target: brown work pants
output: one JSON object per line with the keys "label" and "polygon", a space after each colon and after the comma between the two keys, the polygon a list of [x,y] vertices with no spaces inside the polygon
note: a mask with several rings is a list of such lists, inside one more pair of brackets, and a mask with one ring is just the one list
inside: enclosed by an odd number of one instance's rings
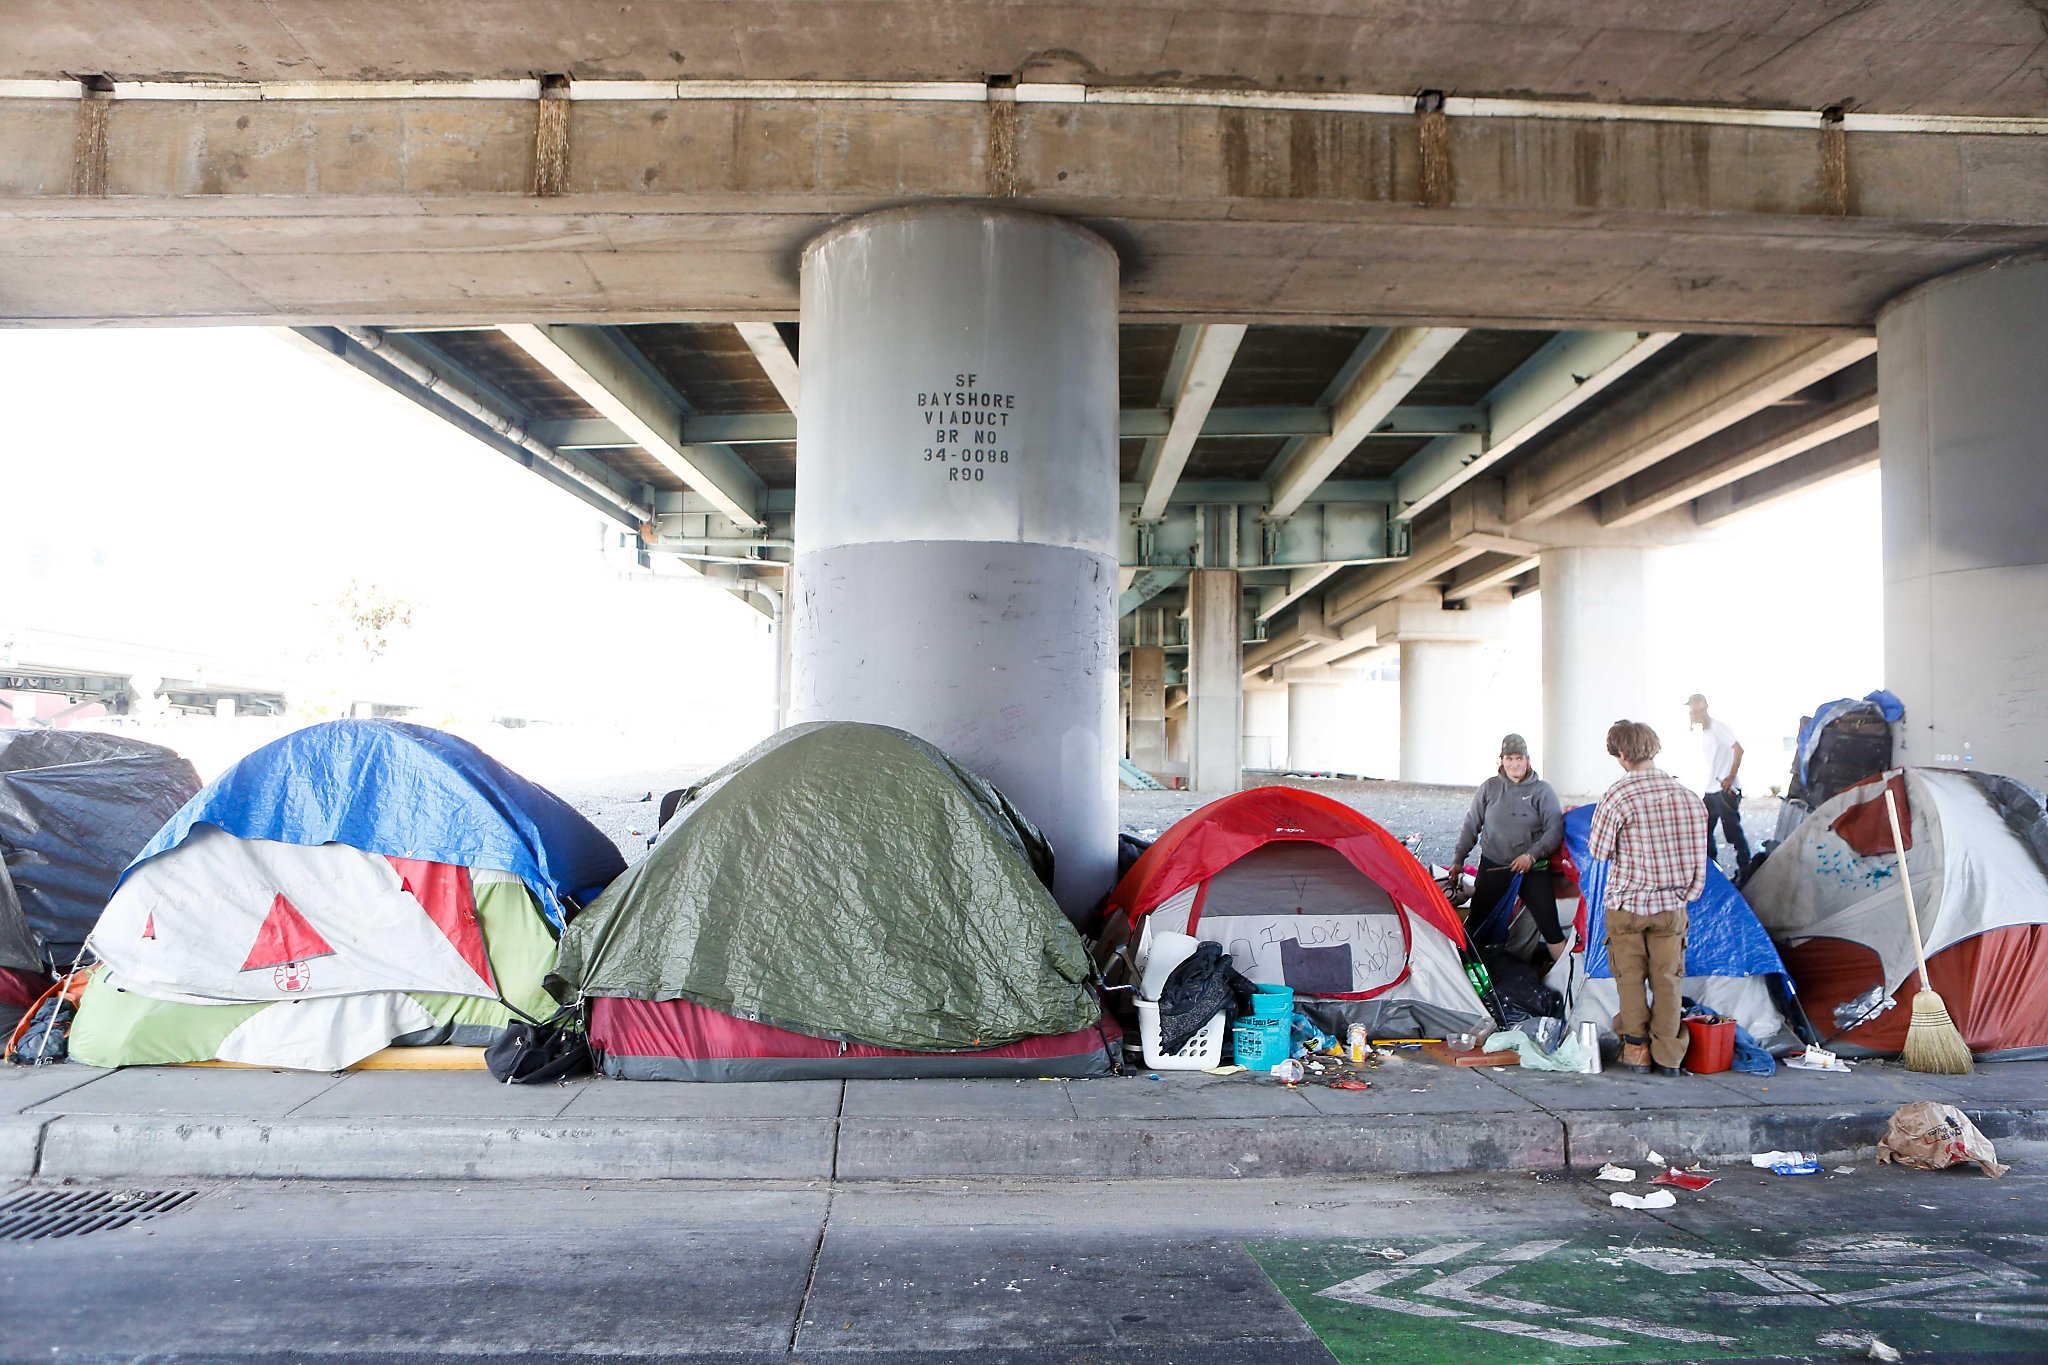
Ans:
{"label": "brown work pants", "polygon": [[1623,1039],[1648,1037],[1655,1065],[1677,1068],[1686,1056],[1689,1037],[1681,1022],[1687,912],[1682,909],[1645,916],[1614,909],[1606,915],[1606,947],[1621,1006],[1614,1026]]}

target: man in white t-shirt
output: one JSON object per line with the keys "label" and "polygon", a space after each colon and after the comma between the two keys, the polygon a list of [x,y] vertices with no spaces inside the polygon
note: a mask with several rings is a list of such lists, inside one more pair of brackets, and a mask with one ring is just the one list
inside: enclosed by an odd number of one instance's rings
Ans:
{"label": "man in white t-shirt", "polygon": [[1747,875],[1752,855],[1741,822],[1741,792],[1738,777],[1744,750],[1729,726],[1709,715],[1707,698],[1697,692],[1688,698],[1692,729],[1698,735],[1706,777],[1706,790],[1703,796],[1708,818],[1708,860],[1716,861],[1715,825],[1720,823],[1738,859],[1738,875]]}

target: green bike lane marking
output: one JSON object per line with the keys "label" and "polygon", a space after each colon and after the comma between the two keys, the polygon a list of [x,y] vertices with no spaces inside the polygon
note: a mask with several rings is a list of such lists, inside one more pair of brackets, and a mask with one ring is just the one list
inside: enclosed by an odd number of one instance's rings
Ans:
{"label": "green bike lane marking", "polygon": [[1553,1365],[1746,1359],[1787,1355],[1837,1355],[1874,1335],[1903,1351],[2048,1352],[2048,1239],[2026,1237],[1937,1239],[1880,1233],[1752,1236],[1734,1250],[1654,1224],[1631,1237],[1604,1235],[1398,1238],[1387,1241],[1253,1241],[1245,1248],[1342,1365],[1435,1365],[1448,1360],[1480,1365]]}

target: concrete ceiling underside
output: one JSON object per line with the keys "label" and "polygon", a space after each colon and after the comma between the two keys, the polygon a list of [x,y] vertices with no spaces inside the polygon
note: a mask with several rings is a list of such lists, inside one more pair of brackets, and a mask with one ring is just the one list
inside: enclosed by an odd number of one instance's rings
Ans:
{"label": "concrete ceiling underside", "polygon": [[1102,233],[1121,259],[1122,602],[1128,638],[1168,645],[1188,569],[1229,566],[1245,575],[1253,672],[1339,663],[1385,637],[1386,610],[1418,592],[1454,607],[1529,588],[1551,544],[1668,541],[1875,461],[1874,319],[1888,302],[1929,278],[2048,247],[2048,44],[2038,6],[1983,0],[1758,5],[1749,0],[1441,0],[1064,0],[662,0],[596,11],[544,1],[13,0],[0,27],[0,320],[16,325],[231,323],[281,326],[442,417],[670,552],[737,586],[778,573],[792,546],[799,260],[807,243],[849,214],[963,199],[1070,217]]}
{"label": "concrete ceiling underside", "polygon": [[552,0],[348,0],[11,0],[0,34],[0,76],[59,77],[85,72],[239,80],[512,78],[559,70],[582,79],[982,80],[989,74],[1116,85],[1458,93],[1762,108],[1817,108],[1838,104],[1874,111],[2038,115],[2044,96],[2042,19],[2035,6],[1996,0],[1868,0],[1854,4],[1758,4],[1750,0],[1519,0],[1441,0],[1423,7],[1404,0],[1206,0],[1049,0],[1038,4],[979,0],[664,0],[593,10]]}

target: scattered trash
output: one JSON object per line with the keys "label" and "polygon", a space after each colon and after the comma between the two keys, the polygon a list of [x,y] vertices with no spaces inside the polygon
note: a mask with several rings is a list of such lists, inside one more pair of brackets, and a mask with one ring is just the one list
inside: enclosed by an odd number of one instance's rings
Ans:
{"label": "scattered trash", "polygon": [[1753,1166],[1760,1168],[1773,1168],[1781,1164],[1817,1163],[1817,1156],[1812,1153],[1792,1151],[1773,1151],[1753,1154],[1750,1159]]}
{"label": "scattered trash", "polygon": [[1618,1190],[1610,1193],[1610,1204],[1616,1207],[1640,1210],[1650,1210],[1670,1208],[1676,1204],[1676,1197],[1669,1189],[1660,1189],[1641,1196]]}
{"label": "scattered trash", "polygon": [[1365,1091],[1370,1089],[1370,1083],[1347,1077],[1328,1082],[1329,1088],[1341,1090],[1358,1091]]}
{"label": "scattered trash", "polygon": [[1653,1165],[1660,1166],[1668,1166],[1669,1164],[1664,1156],[1653,1150],[1646,1153],[1646,1160]]}
{"label": "scattered trash", "polygon": [[1772,1165],[1769,1169],[1774,1173],[1783,1176],[1806,1176],[1820,1174],[1823,1169],[1817,1161],[1809,1160],[1796,1162],[1783,1162]]}
{"label": "scattered trash", "polygon": [[1367,1249],[1366,1253],[1389,1261],[1405,1259],[1409,1253],[1393,1247],[1384,1247],[1375,1249]]}
{"label": "scattered trash", "polygon": [[1373,1052],[1366,1026],[1362,1024],[1351,1024],[1347,1030],[1347,1040],[1348,1060],[1355,1065],[1363,1065]]}
{"label": "scattered trash", "polygon": [[1895,1163],[1926,1170],[1943,1169],[1959,1161],[1975,1162],[1989,1177],[2001,1177],[2010,1167],[1997,1161],[1993,1143],[1954,1105],[1915,1101],[1901,1107],[1892,1116],[1876,1151],[1879,1163]]}
{"label": "scattered trash", "polygon": [[1828,1072],[1845,1073],[1852,1071],[1851,1064],[1826,1050],[1815,1046],[1809,1046],[1802,1052],[1787,1057],[1784,1064],[1791,1069]]}
{"label": "scattered trash", "polygon": [[1561,1036],[1553,1050],[1547,1051],[1534,1039],[1519,1029],[1493,1033],[1482,1044],[1487,1054],[1510,1051],[1517,1056],[1520,1066],[1526,1069],[1563,1072],[1584,1073],[1587,1068],[1583,1045],[1577,1036]]}
{"label": "scattered trash", "polygon": [[1230,1075],[1245,1071],[1248,1068],[1232,1063],[1207,1069],[1204,1074],[1217,1075]]}
{"label": "scattered trash", "polygon": [[1304,1079],[1306,1072],[1302,1062],[1297,1059],[1290,1058],[1271,1067],[1270,1074],[1284,1083],[1290,1085],[1298,1084]]}
{"label": "scattered trash", "polygon": [[1649,1183],[1675,1186],[1684,1189],[1697,1192],[1717,1183],[1718,1177],[1708,1176],[1671,1168],[1652,1178]]}
{"label": "scattered trash", "polygon": [[1821,1334],[1816,1340],[1816,1346],[1838,1351],[1851,1351],[1866,1359],[1895,1362],[1900,1360],[1901,1356],[1897,1349],[1868,1334],[1851,1331],[1832,1331]]}
{"label": "scattered trash", "polygon": [[1596,1180],[1609,1181],[1620,1183],[1632,1183],[1636,1178],[1636,1170],[1618,1167],[1607,1162],[1595,1176]]}
{"label": "scattered trash", "polygon": [[1849,1175],[1855,1173],[1856,1168],[1844,1166],[1831,1169],[1833,1173],[1839,1175]]}

